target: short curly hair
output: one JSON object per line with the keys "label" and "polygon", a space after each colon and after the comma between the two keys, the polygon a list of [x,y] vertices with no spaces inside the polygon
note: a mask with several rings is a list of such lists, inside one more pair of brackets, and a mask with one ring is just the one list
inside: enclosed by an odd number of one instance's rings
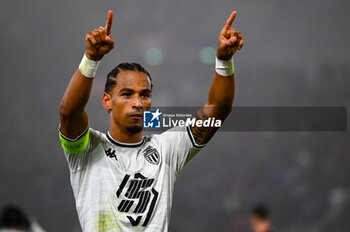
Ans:
{"label": "short curly hair", "polygon": [[151,90],[153,86],[152,81],[152,79],[149,73],[148,72],[144,67],[137,63],[121,63],[108,73],[107,78],[105,85],[105,89],[104,91],[110,95],[113,89],[116,85],[117,84],[117,80],[116,78],[118,74],[122,71],[136,71],[145,73],[149,78],[151,83]]}

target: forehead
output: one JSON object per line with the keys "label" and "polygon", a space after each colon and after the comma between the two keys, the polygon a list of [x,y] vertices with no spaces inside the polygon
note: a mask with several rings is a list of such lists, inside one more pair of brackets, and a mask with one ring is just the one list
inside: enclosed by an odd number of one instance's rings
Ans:
{"label": "forehead", "polygon": [[118,91],[125,88],[136,90],[149,89],[151,89],[151,84],[150,79],[147,74],[142,72],[136,71],[121,71],[117,76],[116,82],[115,91]]}

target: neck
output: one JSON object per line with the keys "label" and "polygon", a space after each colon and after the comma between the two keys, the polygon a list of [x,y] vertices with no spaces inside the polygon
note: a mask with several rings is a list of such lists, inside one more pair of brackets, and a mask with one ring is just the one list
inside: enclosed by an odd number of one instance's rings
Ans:
{"label": "neck", "polygon": [[143,135],[143,130],[137,133],[132,133],[126,130],[127,129],[122,129],[112,124],[110,128],[109,133],[111,137],[119,142],[126,143],[137,143],[142,141]]}

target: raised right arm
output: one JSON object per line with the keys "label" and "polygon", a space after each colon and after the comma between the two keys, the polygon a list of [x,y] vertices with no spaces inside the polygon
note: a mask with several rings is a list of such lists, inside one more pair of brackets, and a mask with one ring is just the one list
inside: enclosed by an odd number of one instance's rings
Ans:
{"label": "raised right arm", "polygon": [[97,66],[99,61],[103,58],[103,56],[113,49],[114,45],[114,41],[110,34],[111,34],[111,29],[113,18],[113,12],[109,10],[105,28],[100,27],[87,33],[85,39],[86,46],[85,57],[77,70],[76,70],[71,79],[66,90],[60,105],[60,130],[63,135],[68,138],[75,139],[87,129],[88,125],[88,116],[84,109],[88,101],[92,88],[94,73],[94,66]]}

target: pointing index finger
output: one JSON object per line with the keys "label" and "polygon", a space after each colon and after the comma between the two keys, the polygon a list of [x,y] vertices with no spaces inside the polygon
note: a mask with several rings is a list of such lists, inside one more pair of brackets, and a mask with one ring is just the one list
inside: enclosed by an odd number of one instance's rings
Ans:
{"label": "pointing index finger", "polygon": [[225,27],[225,29],[229,29],[231,26],[237,14],[237,12],[235,11],[233,11],[230,16],[226,22]]}
{"label": "pointing index finger", "polygon": [[109,10],[108,12],[108,16],[106,22],[105,28],[107,33],[107,37],[108,36],[111,34],[111,30],[113,18],[113,14],[112,10]]}

